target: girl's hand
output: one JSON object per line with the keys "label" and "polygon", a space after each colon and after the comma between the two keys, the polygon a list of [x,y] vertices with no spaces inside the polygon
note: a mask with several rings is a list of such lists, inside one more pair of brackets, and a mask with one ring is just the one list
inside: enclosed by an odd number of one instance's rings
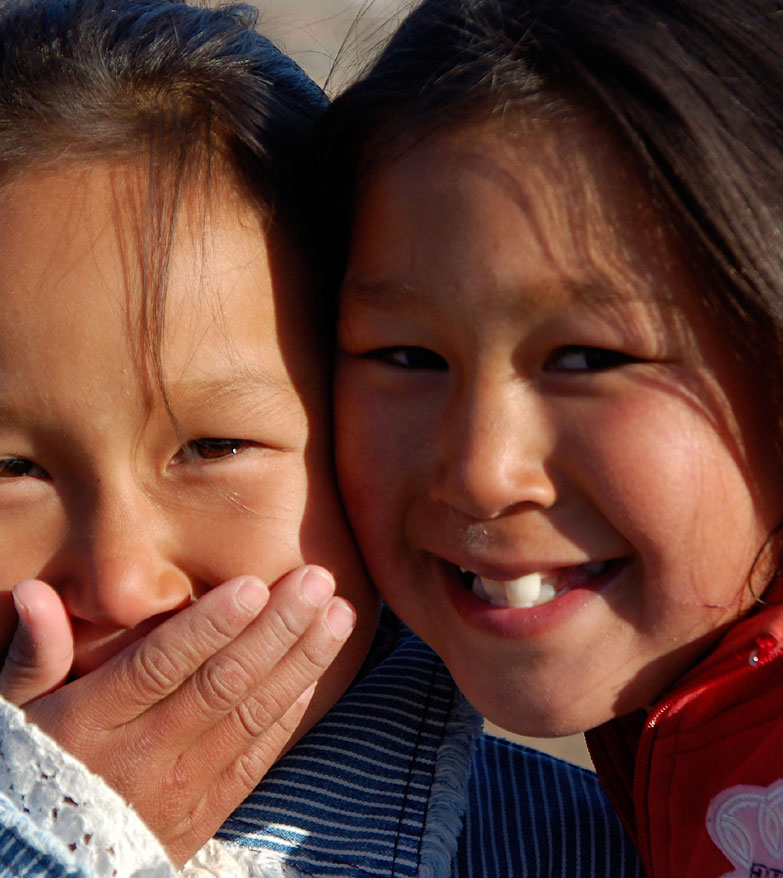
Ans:
{"label": "girl's hand", "polygon": [[58,596],[42,583],[26,583],[16,601],[21,606],[20,625],[0,676],[0,692],[24,707],[27,717],[105,780],[131,804],[163,844],[177,867],[193,856],[266,773],[288,743],[311,698],[315,683],[334,659],[354,624],[354,611],[343,599],[333,597],[333,579],[320,568],[302,567],[285,576],[270,591],[254,577],[242,577],[219,586],[89,674],[35,700],[24,699],[49,690],[63,679],[67,656],[73,652],[69,625]]}
{"label": "girl's hand", "polygon": [[9,701],[20,706],[53,690],[66,679],[73,661],[73,638],[67,613],[57,593],[45,583],[30,579],[14,587],[13,596],[19,621],[0,673],[0,694]]}

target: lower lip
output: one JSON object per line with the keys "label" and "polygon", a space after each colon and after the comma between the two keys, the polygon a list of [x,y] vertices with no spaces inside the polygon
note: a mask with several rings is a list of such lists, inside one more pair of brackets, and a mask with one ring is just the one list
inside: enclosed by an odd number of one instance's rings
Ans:
{"label": "lower lip", "polygon": [[452,565],[445,562],[440,562],[440,572],[447,594],[461,618],[472,628],[498,636],[513,638],[531,638],[549,633],[596,598],[598,594],[614,584],[620,575],[627,567],[627,562],[615,563],[603,574],[585,585],[573,587],[543,604],[527,608],[511,608],[494,605],[478,597],[463,584]]}

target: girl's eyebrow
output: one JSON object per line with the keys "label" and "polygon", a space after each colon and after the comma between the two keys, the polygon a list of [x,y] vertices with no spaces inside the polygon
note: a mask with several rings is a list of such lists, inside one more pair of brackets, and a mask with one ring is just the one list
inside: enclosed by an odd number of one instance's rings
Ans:
{"label": "girl's eyebrow", "polygon": [[208,400],[212,403],[218,403],[229,397],[242,397],[262,391],[268,394],[286,393],[296,396],[295,390],[288,379],[273,374],[259,365],[242,364],[224,374],[201,377],[186,377],[170,383],[167,387],[167,394],[174,398],[186,398],[190,401]]}
{"label": "girl's eyebrow", "polygon": [[[343,283],[340,293],[341,305],[374,307],[380,309],[391,309],[408,304],[421,304],[423,297],[416,287],[406,281],[394,279],[375,280],[349,276]],[[620,288],[600,278],[581,280],[559,278],[524,288],[528,292],[543,297],[550,295],[564,295],[574,304],[597,307],[627,303],[646,298],[638,292]],[[519,295],[520,290],[508,289],[507,294],[510,307],[517,303],[523,310],[529,310],[531,306],[522,302]]]}
{"label": "girl's eyebrow", "polygon": [[421,294],[414,286],[404,281],[375,281],[348,277],[343,283],[340,292],[341,301],[350,305],[363,304],[385,307],[414,303],[420,300]]}

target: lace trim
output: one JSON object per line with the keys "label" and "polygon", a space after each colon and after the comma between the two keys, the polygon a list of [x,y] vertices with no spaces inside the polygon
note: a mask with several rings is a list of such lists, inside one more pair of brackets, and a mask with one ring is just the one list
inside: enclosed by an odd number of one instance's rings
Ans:
{"label": "lace trim", "polygon": [[254,850],[212,838],[183,868],[180,874],[181,878],[301,878],[301,872],[283,861],[281,855],[271,852]]}
{"label": "lace trim", "polygon": [[100,778],[92,773],[35,726],[26,722],[23,712],[0,698],[0,818],[22,835],[31,849],[56,858],[65,868],[81,870],[96,878],[172,878],[176,873],[159,842],[128,804]]}

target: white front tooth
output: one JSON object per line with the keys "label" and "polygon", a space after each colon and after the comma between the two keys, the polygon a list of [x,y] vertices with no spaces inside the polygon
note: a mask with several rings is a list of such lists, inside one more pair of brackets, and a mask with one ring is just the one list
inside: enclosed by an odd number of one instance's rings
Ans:
{"label": "white front tooth", "polygon": [[499,606],[507,606],[508,604],[505,583],[498,581],[481,577],[483,589],[488,596],[489,601],[493,604]]}
{"label": "white front tooth", "polygon": [[541,605],[553,599],[556,595],[555,587],[549,583],[543,582],[540,593],[534,604],[537,605]]}
{"label": "white front tooth", "polygon": [[535,572],[504,583],[507,597],[507,602],[509,606],[518,608],[532,605],[536,603],[540,596],[542,584],[542,574]]}
{"label": "white front tooth", "polygon": [[506,606],[512,608],[528,608],[546,603],[556,596],[557,577],[553,575],[546,575],[536,572],[508,581],[499,581],[477,576],[473,579],[472,590],[477,596],[497,606]]}

